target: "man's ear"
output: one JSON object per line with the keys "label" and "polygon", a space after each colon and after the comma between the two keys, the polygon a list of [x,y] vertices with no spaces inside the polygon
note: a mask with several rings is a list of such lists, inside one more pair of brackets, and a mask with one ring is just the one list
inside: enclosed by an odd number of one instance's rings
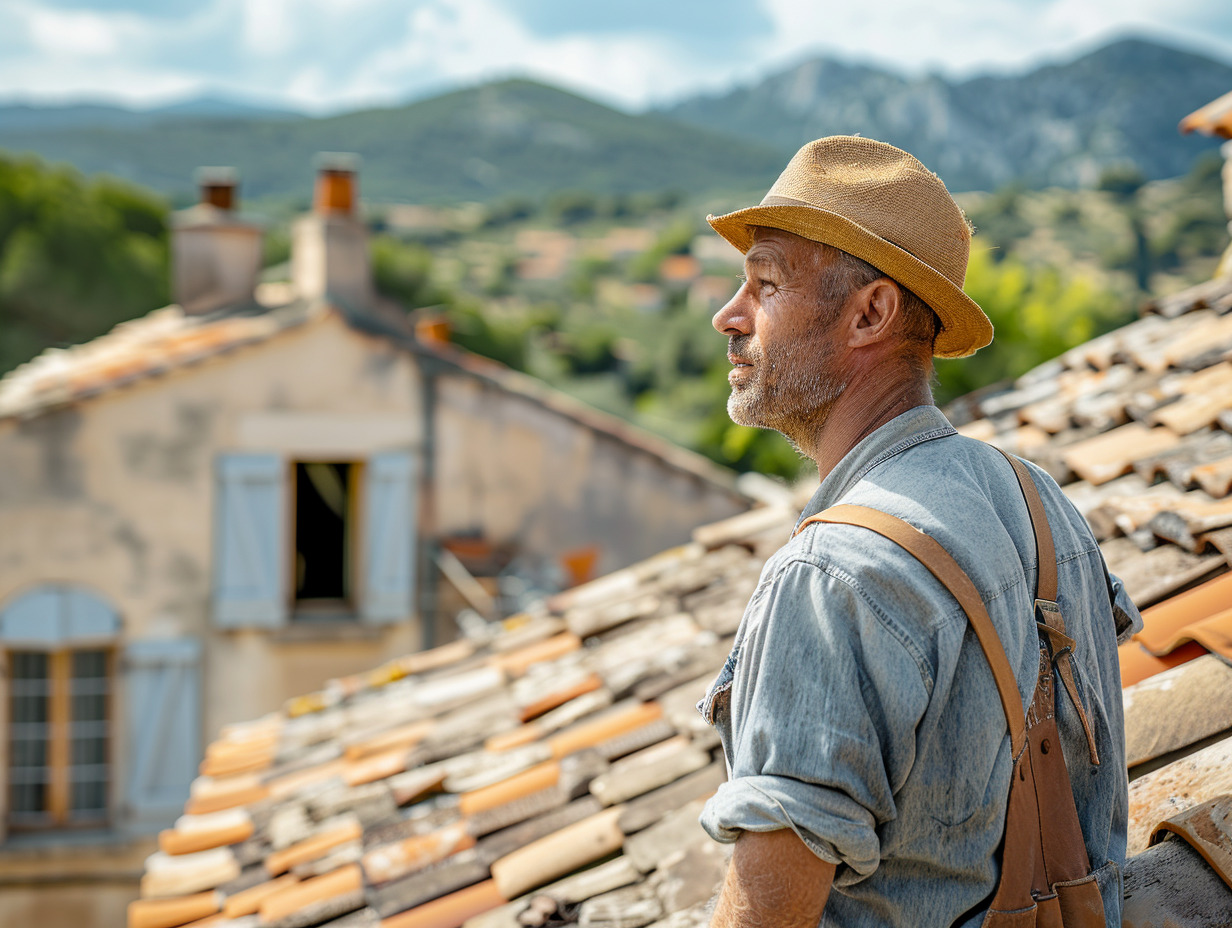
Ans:
{"label": "man's ear", "polygon": [[867,347],[883,340],[893,331],[902,305],[902,294],[897,284],[888,278],[879,278],[852,294],[853,304],[851,310],[848,346],[854,348]]}

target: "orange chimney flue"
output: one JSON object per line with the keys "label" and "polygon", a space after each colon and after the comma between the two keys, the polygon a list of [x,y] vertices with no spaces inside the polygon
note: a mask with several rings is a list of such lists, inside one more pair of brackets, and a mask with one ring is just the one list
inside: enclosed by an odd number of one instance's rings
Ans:
{"label": "orange chimney flue", "polygon": [[327,154],[318,157],[318,170],[314,193],[314,212],[320,215],[354,215],[357,198],[357,160],[354,156],[342,154]]}
{"label": "orange chimney flue", "polygon": [[234,211],[238,205],[238,175],[234,169],[218,167],[200,168],[196,175],[200,193],[200,203],[225,211]]}

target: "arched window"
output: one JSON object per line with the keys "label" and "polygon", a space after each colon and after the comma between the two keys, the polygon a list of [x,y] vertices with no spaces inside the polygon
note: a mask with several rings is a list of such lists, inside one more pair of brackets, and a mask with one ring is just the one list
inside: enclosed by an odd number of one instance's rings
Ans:
{"label": "arched window", "polygon": [[115,651],[120,625],[118,615],[102,598],[78,586],[51,584],[37,587],[4,604],[0,612],[0,643],[5,671],[8,732],[6,781],[8,822],[13,828],[97,824],[107,821],[111,775],[111,733]]}

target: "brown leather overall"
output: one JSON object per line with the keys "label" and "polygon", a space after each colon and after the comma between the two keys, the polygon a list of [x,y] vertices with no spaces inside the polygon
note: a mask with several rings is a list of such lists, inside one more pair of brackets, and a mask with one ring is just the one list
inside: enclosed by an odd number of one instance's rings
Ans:
{"label": "brown leather overall", "polygon": [[1103,903],[1086,851],[1055,717],[1056,695],[1054,681],[1059,677],[1077,711],[1085,731],[1092,763],[1099,764],[1093,733],[1078,695],[1069,659],[1074,643],[1067,635],[1057,601],[1057,571],[1055,549],[1043,505],[1028,469],[1015,457],[1005,454],[1015,471],[1028,508],[1036,540],[1038,568],[1036,615],[1040,644],[1040,662],[1033,700],[1024,713],[1015,675],[976,587],[941,544],[906,522],[876,510],[854,505],[836,505],[804,521],[796,532],[815,522],[842,523],[867,528],[893,541],[917,558],[953,595],[966,614],[992,670],[1008,725],[1014,761],[1002,850],[1000,881],[982,924],[986,928],[1104,928]]}

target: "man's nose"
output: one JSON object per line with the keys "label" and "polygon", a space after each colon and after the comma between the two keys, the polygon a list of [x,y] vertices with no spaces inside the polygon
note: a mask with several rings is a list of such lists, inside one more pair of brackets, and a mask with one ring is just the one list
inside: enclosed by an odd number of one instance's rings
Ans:
{"label": "man's nose", "polygon": [[716,312],[712,318],[712,326],[720,333],[725,335],[746,334],[751,333],[752,317],[751,308],[749,304],[746,282],[721,309]]}

